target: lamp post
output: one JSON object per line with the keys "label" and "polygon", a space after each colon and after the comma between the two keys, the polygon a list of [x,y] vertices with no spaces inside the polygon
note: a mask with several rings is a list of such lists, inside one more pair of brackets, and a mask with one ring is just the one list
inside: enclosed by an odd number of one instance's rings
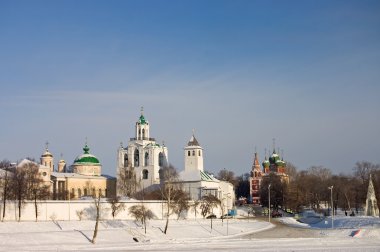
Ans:
{"label": "lamp post", "polygon": [[330,189],[331,195],[330,193],[331,199],[331,208],[332,224],[332,230],[334,227],[334,217],[333,202],[333,186],[331,186],[327,188]]}
{"label": "lamp post", "polygon": [[270,201],[270,190],[271,184],[269,184],[268,187],[268,206],[269,210],[268,215],[269,222],[271,222],[270,217],[271,217],[270,208],[271,208]]}

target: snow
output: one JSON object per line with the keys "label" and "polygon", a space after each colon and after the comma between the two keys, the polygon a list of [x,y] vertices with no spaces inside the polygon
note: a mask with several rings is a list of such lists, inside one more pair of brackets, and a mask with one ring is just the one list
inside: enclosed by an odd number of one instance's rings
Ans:
{"label": "snow", "polygon": [[[235,251],[245,251],[249,250],[270,251],[380,251],[380,219],[372,217],[337,217],[334,221],[334,230],[323,221],[313,224],[301,223],[290,217],[275,219],[273,224],[257,219],[233,219],[227,220],[213,219],[213,229],[211,230],[211,219],[170,220],[168,232],[165,236],[162,231],[165,225],[165,220],[152,220],[148,222],[146,235],[141,223],[129,220],[105,220],[100,222],[98,235],[95,244],[90,243],[93,233],[95,222],[90,220],[82,221],[11,222],[0,222],[0,251],[86,251],[91,250],[106,251],[136,250],[159,251],[208,251],[212,250]],[[275,226],[277,221],[293,227],[312,230],[316,233],[315,237],[309,238],[292,237],[288,238],[255,238],[256,232],[277,232]],[[353,231],[361,230],[358,235],[353,236]],[[135,242],[132,238],[136,239],[140,242]]]}

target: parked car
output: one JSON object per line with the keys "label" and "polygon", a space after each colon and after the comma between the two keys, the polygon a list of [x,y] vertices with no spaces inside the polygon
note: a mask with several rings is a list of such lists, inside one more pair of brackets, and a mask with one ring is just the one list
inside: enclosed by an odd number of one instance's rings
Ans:
{"label": "parked car", "polygon": [[216,215],[214,214],[212,214],[208,216],[207,215],[206,219],[215,219],[216,217]]}
{"label": "parked car", "polygon": [[279,211],[275,210],[274,210],[271,215],[273,217],[271,218],[282,217],[282,215]]}
{"label": "parked car", "polygon": [[230,214],[226,214],[222,216],[221,215],[221,219],[230,219],[234,217]]}

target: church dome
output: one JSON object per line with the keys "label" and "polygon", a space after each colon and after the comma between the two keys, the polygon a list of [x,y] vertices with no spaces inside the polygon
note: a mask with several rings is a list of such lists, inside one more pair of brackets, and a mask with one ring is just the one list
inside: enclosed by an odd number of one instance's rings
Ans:
{"label": "church dome", "polygon": [[139,118],[138,123],[142,125],[148,124],[147,123],[147,122],[144,116],[141,114],[141,116]]}
{"label": "church dome", "polygon": [[83,147],[84,154],[80,155],[74,160],[74,164],[78,164],[95,165],[100,165],[100,163],[97,157],[89,153],[90,148],[86,144],[84,148]]}
{"label": "church dome", "polygon": [[270,164],[269,160],[264,160],[262,164],[264,167],[269,167],[270,165]]}
{"label": "church dome", "polygon": [[53,156],[46,148],[46,151],[40,156],[43,157],[53,157]]}

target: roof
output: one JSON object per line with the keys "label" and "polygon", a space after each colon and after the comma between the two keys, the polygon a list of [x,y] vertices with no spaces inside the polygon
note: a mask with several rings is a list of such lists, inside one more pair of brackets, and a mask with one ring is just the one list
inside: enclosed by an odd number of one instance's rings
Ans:
{"label": "roof", "polygon": [[115,179],[114,177],[107,175],[96,176],[90,175],[83,175],[75,173],[69,173],[57,172],[53,172],[52,171],[51,176],[58,178],[70,178],[87,179]]}
{"label": "roof", "polygon": [[208,172],[200,171],[201,179],[203,181],[210,181],[219,182],[218,178],[217,180],[213,175],[206,173]]}
{"label": "roof", "polygon": [[197,140],[193,134],[188,143],[188,146],[200,146],[198,141]]}
{"label": "roof", "polygon": [[83,147],[84,154],[81,155],[77,157],[74,161],[74,165],[80,164],[95,165],[100,165],[100,162],[97,157],[89,153],[90,148],[89,148],[87,144],[86,144],[84,148]]}

